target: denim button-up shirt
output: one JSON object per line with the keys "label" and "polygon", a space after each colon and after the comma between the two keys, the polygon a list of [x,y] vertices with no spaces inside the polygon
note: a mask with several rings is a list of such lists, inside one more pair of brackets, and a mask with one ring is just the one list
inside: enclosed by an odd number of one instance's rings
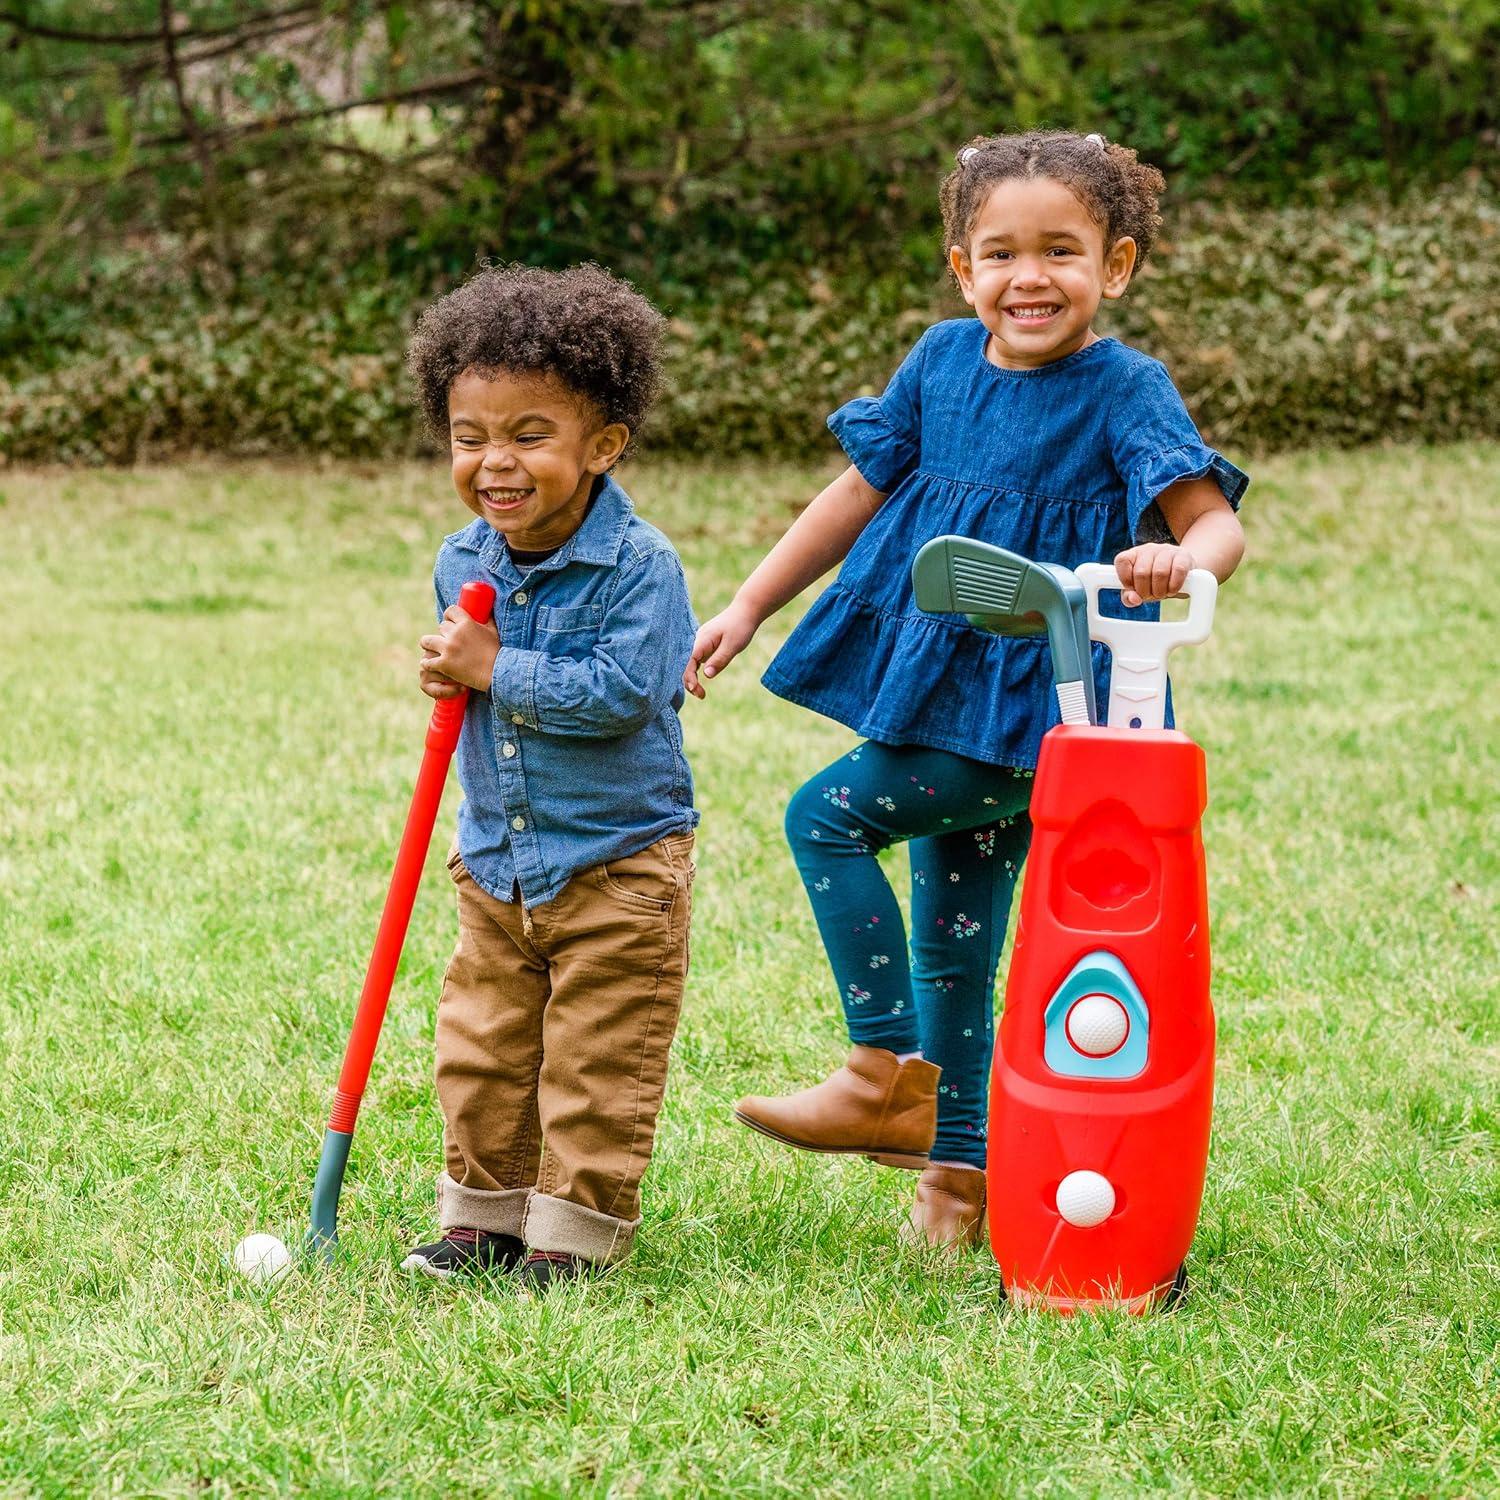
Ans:
{"label": "denim button-up shirt", "polygon": [[515,565],[500,534],[481,519],[445,539],[437,558],[434,581],[439,618],[471,579],[487,580],[496,590],[495,620],[501,640],[489,693],[471,692],[456,760],[464,797],[458,820],[458,851],[476,882],[499,900],[513,900],[517,886],[527,907],[549,902],[578,871],[633,853],[698,822],[678,714],[683,701],[682,676],[696,630],[680,560],[664,535],[635,515],[632,503],[618,483],[606,478],[579,529],[555,554],[524,572]]}

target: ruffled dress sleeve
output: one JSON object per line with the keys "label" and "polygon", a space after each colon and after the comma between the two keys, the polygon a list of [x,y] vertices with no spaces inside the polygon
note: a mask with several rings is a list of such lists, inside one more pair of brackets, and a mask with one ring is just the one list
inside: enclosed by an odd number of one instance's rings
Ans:
{"label": "ruffled dress sleeve", "polygon": [[930,329],[909,352],[880,397],[859,397],[848,402],[830,415],[826,422],[853,465],[872,488],[888,495],[917,469],[920,453],[920,406],[922,371]]}
{"label": "ruffled dress sleeve", "polygon": [[1108,434],[1114,463],[1125,484],[1130,535],[1135,543],[1174,541],[1156,499],[1172,485],[1182,480],[1211,477],[1235,510],[1249,483],[1248,475],[1204,443],[1164,365],[1153,359],[1143,359],[1115,396],[1108,422]]}

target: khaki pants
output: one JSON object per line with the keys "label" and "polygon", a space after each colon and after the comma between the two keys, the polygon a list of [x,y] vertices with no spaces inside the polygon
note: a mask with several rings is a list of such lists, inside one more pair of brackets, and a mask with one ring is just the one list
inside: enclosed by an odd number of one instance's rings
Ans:
{"label": "khaki pants", "polygon": [[436,1081],[444,1118],[446,1170],[438,1184],[440,1225],[516,1235],[534,1249],[571,1253],[602,1264],[625,1255],[639,1223],[639,1185],[649,1160],[687,968],[694,834],[669,835],[643,851],[577,873],[554,900],[533,909],[497,900],[479,887],[455,853],[448,865],[457,885],[460,934],[442,989],[436,1027]]}

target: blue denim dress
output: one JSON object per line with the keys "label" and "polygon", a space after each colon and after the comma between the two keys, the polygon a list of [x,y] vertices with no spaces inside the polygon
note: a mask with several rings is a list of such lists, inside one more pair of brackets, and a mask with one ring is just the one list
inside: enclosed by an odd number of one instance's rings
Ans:
{"label": "blue denim dress", "polygon": [[[936,535],[959,534],[997,544],[1037,561],[1074,565],[1108,560],[1135,542],[1172,540],[1155,498],[1177,481],[1210,475],[1236,509],[1249,477],[1204,443],[1163,365],[1109,337],[1039,369],[1009,371],[986,360],[987,329],[974,318],[941,322],[924,333],[879,398],[859,397],[833,413],[828,424],[866,482],[889,497],[853,545],[835,581],[810,608],[762,677],[768,689],[882,743],[929,746],[1002,766],[1035,767],[1042,736],[1058,719],[1045,637],[1002,638],[977,630],[957,616],[931,616],[916,608],[909,574],[918,549]],[[1108,651],[1095,645],[1093,661],[1099,702],[1107,702]],[[1136,619],[1157,615],[1150,606],[1127,614]],[[1118,595],[1106,594],[1102,607],[1114,613]]]}

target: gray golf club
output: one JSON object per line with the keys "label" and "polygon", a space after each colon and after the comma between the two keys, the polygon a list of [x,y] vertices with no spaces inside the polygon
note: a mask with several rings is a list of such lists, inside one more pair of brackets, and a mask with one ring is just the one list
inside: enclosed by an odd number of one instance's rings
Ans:
{"label": "gray golf club", "polygon": [[1089,644],[1087,592],[1068,568],[1033,562],[998,546],[959,536],[940,536],[920,549],[911,573],[917,607],[932,613],[964,613],[975,626],[1002,635],[1048,634],[1061,718],[1066,724],[1095,724],[1096,710]]}

